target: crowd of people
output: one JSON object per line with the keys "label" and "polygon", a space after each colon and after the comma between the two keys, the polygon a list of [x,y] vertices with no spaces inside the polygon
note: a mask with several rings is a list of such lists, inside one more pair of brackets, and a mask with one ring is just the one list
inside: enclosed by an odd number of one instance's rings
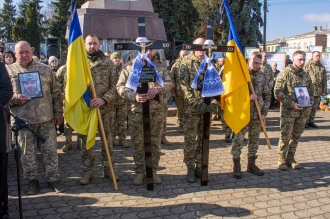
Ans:
{"label": "crowd of people", "polygon": [[[155,184],[160,184],[162,180],[157,173],[159,161],[161,157],[160,144],[170,144],[165,137],[166,131],[167,103],[166,94],[171,92],[177,106],[177,117],[178,131],[184,134],[184,162],[187,167],[186,181],[190,183],[201,177],[201,161],[203,116],[206,111],[214,114],[213,119],[221,118],[226,142],[232,145],[233,177],[241,179],[241,152],[246,133],[248,133],[247,171],[259,176],[265,174],[256,164],[261,125],[254,99],[258,103],[265,126],[269,109],[273,109],[277,100],[281,103],[280,116],[280,136],[278,146],[278,168],[285,171],[289,168],[299,169],[300,165],[295,159],[296,149],[301,135],[306,127],[318,128],[314,122],[316,110],[320,102],[320,96],[326,94],[326,75],[324,66],[320,62],[320,52],[314,52],[312,58],[305,66],[306,53],[297,50],[282,72],[277,71],[277,64],[267,65],[267,52],[253,52],[247,61],[254,92],[250,91],[250,123],[237,133],[233,133],[223,119],[222,110],[218,101],[214,100],[208,105],[203,102],[201,91],[190,87],[204,57],[205,51],[180,51],[180,55],[170,69],[159,59],[159,55],[152,49],[147,49],[147,55],[150,61],[146,63],[147,67],[155,67],[157,81],[150,83],[147,93],[137,93],[138,84],[131,84],[133,75],[134,61],[125,64],[119,52],[101,51],[98,36],[91,34],[85,38],[85,47],[97,97],[90,99],[90,107],[100,109],[112,164],[115,168],[114,140],[117,135],[120,147],[129,148],[126,138],[126,120],[128,122],[134,154],[135,172],[134,185],[142,185],[146,176],[143,130],[143,115],[142,104],[149,99],[153,179]],[[15,53],[8,51],[3,54],[3,63],[0,61],[0,103],[8,107],[14,114],[27,119],[30,127],[47,139],[46,143],[40,143],[27,129],[19,132],[19,144],[22,149],[21,160],[24,178],[30,182],[25,192],[29,195],[37,194],[40,188],[37,155],[37,150],[41,152],[49,188],[57,192],[65,192],[65,186],[60,179],[60,172],[58,168],[57,137],[55,126],[59,126],[59,132],[65,136],[65,144],[61,150],[66,152],[72,149],[72,127],[63,121],[63,98],[65,98],[65,88],[67,68],[65,63],[59,69],[59,60],[54,56],[47,57],[43,55],[37,60],[33,58],[33,50],[28,42],[20,41],[15,44]],[[9,123],[7,114],[3,111],[0,115],[0,185],[1,211],[7,212],[8,194],[6,179],[7,159],[11,140],[8,129]],[[77,146],[81,151],[81,165],[83,173],[79,183],[86,186],[94,177],[93,171],[95,164],[95,148],[86,149],[86,136],[78,134]],[[295,93],[295,87],[304,87],[308,92],[310,107],[302,107]],[[102,144],[102,156],[103,176],[111,179],[104,144]],[[225,72],[225,59],[221,56],[214,65],[221,76]],[[33,96],[23,92],[26,81],[31,84],[32,93],[42,90],[42,96]],[[19,80],[21,73],[37,72],[39,79],[34,78]],[[197,38],[193,44],[204,44],[205,39]],[[203,76],[199,80],[203,81]]]}

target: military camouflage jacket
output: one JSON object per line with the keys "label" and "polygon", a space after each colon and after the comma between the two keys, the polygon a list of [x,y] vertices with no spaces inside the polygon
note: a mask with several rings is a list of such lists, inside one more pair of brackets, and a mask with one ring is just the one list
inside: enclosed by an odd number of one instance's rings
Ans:
{"label": "military camouflage jacket", "polygon": [[[164,65],[159,61],[155,61],[154,63],[156,66],[164,82],[164,87],[162,87],[157,83],[159,82],[149,82],[149,88],[153,88],[154,87],[158,89],[159,99],[159,101],[154,100],[150,100],[149,102],[149,106],[150,112],[156,112],[162,109],[163,105],[164,99],[162,94],[166,94],[172,90],[172,82],[170,77],[168,73],[167,67]],[[117,91],[121,97],[122,97],[129,102],[128,106],[130,107],[132,112],[142,112],[142,103],[140,103],[136,102],[136,97],[137,93],[130,89],[126,87],[126,83],[130,74],[133,64],[135,60],[124,67],[119,77],[117,84]]]}
{"label": "military camouflage jacket", "polygon": [[260,66],[260,70],[265,74],[266,78],[266,83],[268,84],[270,91],[271,91],[274,85],[274,74],[270,65],[266,63],[262,63]]}
{"label": "military camouflage jacket", "polygon": [[[200,66],[201,62],[194,54],[192,51],[183,61],[182,61],[180,69],[180,83],[183,96],[184,100],[184,112],[190,114],[202,114],[195,108],[197,104],[203,101],[201,92],[190,87],[198,70]],[[218,102],[214,99],[213,98],[212,103],[218,104]]]}
{"label": "military camouflage jacket", "polygon": [[[252,70],[249,68],[250,75],[252,84],[253,84],[254,90],[257,97],[258,104],[262,115],[267,116],[270,104],[271,94],[269,87],[266,82],[266,79],[265,74],[260,71],[260,70],[256,71]],[[256,106],[254,100],[250,100],[250,118],[253,119],[259,119],[259,117]]]}
{"label": "military camouflage jacket", "polygon": [[62,65],[64,66],[61,66],[58,70],[55,75],[56,80],[60,83],[62,91],[63,93],[65,89],[65,80],[67,69],[67,65]]}
{"label": "military camouflage jacket", "polygon": [[[61,90],[60,85],[56,80],[52,71],[50,67],[39,62],[33,61],[29,66],[25,66],[21,65],[17,62],[6,67],[11,78],[14,94],[14,95],[10,102],[7,104],[10,108],[12,112],[18,116],[29,120],[29,123],[34,124],[42,123],[47,122],[55,118],[63,118],[63,99]],[[40,74],[41,85],[43,94],[43,98],[35,98],[27,102],[23,105],[16,105],[16,101],[18,94],[21,94],[18,77],[18,73],[22,73],[24,72],[39,72]]]}
{"label": "military camouflage jacket", "polygon": [[[117,105],[118,104],[126,104],[126,103],[125,99],[121,97],[117,91],[116,89],[116,95],[114,103]],[[122,67],[117,68],[116,66],[116,71],[114,75],[114,80],[116,81],[116,85],[117,83],[122,70]]]}
{"label": "military camouflage jacket", "polygon": [[310,76],[303,69],[299,70],[292,65],[288,65],[277,77],[274,91],[275,95],[275,98],[281,100],[281,117],[292,117],[307,116],[310,114],[311,108],[304,108],[303,110],[299,111],[294,110],[293,106],[297,101],[294,90],[294,87],[302,86],[306,86],[310,97],[310,101],[313,102],[314,100],[314,94],[312,82]]}
{"label": "military camouflage jacket", "polygon": [[[103,55],[99,57],[93,62],[92,60],[88,59],[93,80],[97,97],[99,98],[103,98],[107,103],[101,106],[100,108],[101,112],[103,110],[109,109],[113,107],[114,102],[113,102],[116,96],[116,82],[117,82],[114,77],[116,73],[116,68],[112,60],[111,60],[107,57]],[[89,88],[90,97],[92,97],[92,94],[90,89]]]}
{"label": "military camouflage jacket", "polygon": [[170,76],[172,81],[174,85],[171,93],[182,94],[181,90],[180,81],[180,65],[183,59],[179,57],[175,62],[172,67],[170,73],[171,71]]}
{"label": "military camouflage jacket", "polygon": [[321,96],[323,92],[324,93],[327,93],[327,86],[326,71],[324,66],[319,62],[313,62],[312,59],[304,66],[304,71],[308,73],[310,75],[314,89],[314,96]]}
{"label": "military camouflage jacket", "polygon": [[224,65],[221,66],[219,63],[217,63],[214,65],[220,76],[220,72],[222,68]]}

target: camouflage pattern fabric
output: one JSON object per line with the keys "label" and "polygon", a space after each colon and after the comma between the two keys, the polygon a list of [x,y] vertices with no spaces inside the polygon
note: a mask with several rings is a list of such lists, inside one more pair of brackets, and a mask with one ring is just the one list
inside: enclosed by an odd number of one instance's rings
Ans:
{"label": "camouflage pattern fabric", "polygon": [[73,130],[71,126],[67,123],[65,123],[64,127],[64,131],[66,142],[67,143],[72,144],[72,136]]}
{"label": "camouflage pattern fabric", "polygon": [[317,96],[321,96],[323,92],[324,93],[327,93],[327,86],[326,71],[324,66],[319,62],[315,62],[311,59],[304,67],[304,71],[309,74],[310,77],[312,81],[314,94],[312,95]]}
{"label": "camouflage pattern fabric", "polygon": [[[50,67],[38,62],[33,61],[30,65],[26,67],[21,65],[17,62],[7,67],[8,72],[12,82],[13,89],[14,95],[10,102],[7,104],[12,112],[16,115],[22,118],[28,119],[30,124],[37,124],[47,122],[56,118],[63,118],[63,101],[62,92],[60,88],[60,84],[56,80],[52,71]],[[19,84],[18,73],[22,73],[24,72],[39,72],[43,94],[43,98],[36,98],[31,100],[20,106],[16,105],[16,100],[18,96],[21,92]]]}
{"label": "camouflage pattern fabric", "polygon": [[266,78],[266,82],[268,85],[270,91],[271,91],[274,85],[274,72],[272,70],[271,66],[268,64],[264,62],[260,65],[260,71],[264,73]]}
{"label": "camouflage pattern fabric", "polygon": [[[203,126],[203,115],[204,111],[197,109],[196,105],[203,105],[201,92],[197,90],[191,88],[191,84],[197,72],[201,62],[192,52],[182,61],[180,69],[180,73],[181,89],[183,94],[184,100],[184,113],[183,117],[184,139],[185,143],[184,154],[184,162],[188,168],[192,168],[196,164],[199,168],[201,164],[201,156],[202,138],[201,138]],[[216,100],[213,99],[211,104],[218,104]],[[196,139],[196,135],[198,136],[197,147],[195,147]]]}
{"label": "camouflage pattern fabric", "polygon": [[126,139],[126,129],[127,111],[127,105],[126,103],[124,104],[115,104],[114,107],[113,119],[114,121],[113,137],[114,139],[117,135],[120,141]]}
{"label": "camouflage pattern fabric", "polygon": [[163,124],[162,135],[165,135],[166,133],[167,126],[167,122],[168,106],[167,101],[165,98],[163,105],[164,103],[163,110],[164,110],[163,113],[163,122],[164,120]]}
{"label": "camouflage pattern fabric", "polygon": [[21,160],[23,171],[24,178],[30,181],[35,179],[39,180],[38,165],[38,161],[37,156],[38,150],[41,152],[43,160],[43,164],[46,174],[46,178],[48,182],[53,182],[59,180],[60,177],[58,171],[58,159],[57,148],[56,133],[53,120],[44,123],[34,124],[29,124],[30,128],[41,135],[46,139],[46,142],[44,143],[37,141],[36,137],[30,131],[26,129],[22,129],[19,133],[18,140],[20,146],[21,152]]}
{"label": "camouflage pattern fabric", "polygon": [[[137,93],[126,87],[126,83],[132,67],[132,62],[123,68],[123,69],[118,80],[117,87],[118,94],[122,97],[129,102],[128,107],[131,109],[128,111],[129,127],[131,131],[131,136],[132,142],[134,146],[134,154],[133,156],[135,164],[135,171],[137,174],[141,174],[145,173],[145,163],[144,140],[143,126],[142,103],[137,103],[135,99],[137,94]],[[154,62],[164,82],[164,87],[162,87],[156,82],[149,82],[149,88],[153,87],[158,89],[159,101],[153,100],[149,100],[150,119],[151,137],[151,142],[153,165],[153,170],[155,174],[157,171],[160,158],[160,149],[161,137],[163,130],[164,114],[164,101],[167,100],[163,98],[163,94],[170,92],[172,88],[172,84],[170,76],[167,72],[167,67],[157,60]]]}
{"label": "camouflage pattern fabric", "polygon": [[314,101],[312,105],[313,105],[311,109],[311,112],[309,118],[307,118],[306,122],[314,122],[316,114],[316,112],[320,104],[321,97],[319,96],[314,96]]}
{"label": "camouflage pattern fabric", "polygon": [[260,120],[258,119],[251,119],[248,125],[241,130],[241,131],[236,134],[233,140],[231,153],[233,156],[233,158],[240,158],[242,147],[243,149],[243,143],[246,132],[248,131],[248,157],[252,157],[256,156],[258,148],[258,144],[259,140],[261,127]]}
{"label": "camouflage pattern fabric", "polygon": [[314,89],[314,100],[312,109],[309,118],[307,118],[307,122],[314,122],[317,108],[319,107],[320,101],[320,97],[323,93],[327,94],[327,84],[326,71],[324,66],[319,62],[315,62],[311,59],[304,67],[304,71],[308,73],[310,75]]}
{"label": "camouflage pattern fabric", "polygon": [[[232,152],[233,158],[239,158],[240,156],[245,134],[248,130],[248,156],[253,157],[257,154],[259,138],[261,129],[260,119],[255,105],[255,101],[251,100],[250,103],[250,120],[249,124],[238,133],[235,136],[232,143]],[[262,115],[267,116],[268,111],[270,104],[271,93],[268,84],[266,83],[266,79],[265,74],[258,70],[257,71],[249,69],[251,79],[257,99]]]}
{"label": "camouflage pattern fabric", "polygon": [[[103,99],[107,102],[100,107],[99,107],[103,123],[104,130],[112,163],[114,163],[113,154],[113,139],[112,128],[110,128],[114,126],[113,116],[110,114],[114,112],[114,101],[116,94],[116,80],[112,79],[116,71],[116,68],[113,62],[107,56],[106,58],[101,50],[100,54],[97,59],[93,62],[89,57],[88,59],[94,84],[97,97]],[[86,151],[86,136],[82,136],[82,150],[81,154],[82,162],[82,169],[85,171],[91,171],[94,166],[95,156],[93,147]],[[102,142],[102,147],[101,151],[102,155],[102,166],[109,166],[104,146],[103,139]],[[91,98],[93,96],[89,87],[89,94]]]}
{"label": "camouflage pattern fabric", "polygon": [[275,97],[281,101],[281,121],[280,119],[281,127],[281,131],[278,146],[279,161],[281,160],[285,160],[288,151],[295,152],[301,135],[303,133],[306,121],[310,114],[312,108],[304,108],[301,110],[294,110],[293,105],[297,102],[294,91],[294,87],[301,86],[306,86],[309,93],[311,101],[313,101],[314,91],[311,78],[303,69],[298,69],[292,65],[288,65],[277,77],[275,87]]}
{"label": "camouflage pattern fabric", "polygon": [[170,72],[171,72],[170,75],[171,79],[174,84],[172,91],[175,95],[175,99],[174,100],[177,107],[177,115],[176,113],[177,118],[177,122],[178,126],[182,126],[184,124],[182,123],[183,117],[183,108],[184,102],[181,90],[180,81],[180,65],[182,60],[183,59],[179,57],[173,65]]}

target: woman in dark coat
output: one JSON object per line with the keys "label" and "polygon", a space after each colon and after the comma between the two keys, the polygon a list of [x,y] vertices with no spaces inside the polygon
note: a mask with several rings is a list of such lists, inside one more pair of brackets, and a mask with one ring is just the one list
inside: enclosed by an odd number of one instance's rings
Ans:
{"label": "woman in dark coat", "polygon": [[[8,153],[10,149],[11,142],[9,124],[9,115],[0,107],[0,219],[4,219],[9,217],[8,214],[8,194],[7,175],[7,171]],[[7,71],[4,63],[0,62],[0,104],[4,106],[9,102],[13,95],[13,91],[11,81]]]}

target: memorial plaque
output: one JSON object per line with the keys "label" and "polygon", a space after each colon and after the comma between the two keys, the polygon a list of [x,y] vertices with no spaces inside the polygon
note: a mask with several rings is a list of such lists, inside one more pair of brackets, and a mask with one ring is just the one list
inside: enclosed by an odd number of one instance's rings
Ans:
{"label": "memorial plaque", "polygon": [[139,83],[143,83],[154,82],[156,81],[156,77],[154,68],[152,67],[143,67],[141,74]]}

